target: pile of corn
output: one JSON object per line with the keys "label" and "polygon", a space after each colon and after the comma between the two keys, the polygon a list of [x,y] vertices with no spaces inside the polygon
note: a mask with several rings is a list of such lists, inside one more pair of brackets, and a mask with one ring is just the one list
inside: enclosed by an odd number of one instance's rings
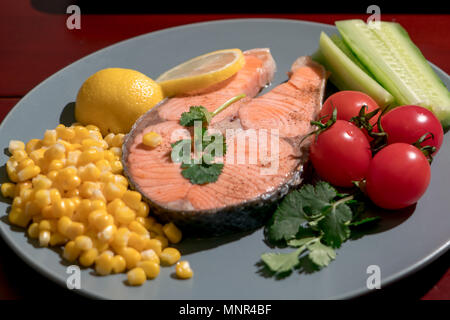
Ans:
{"label": "pile of corn", "polygon": [[180,261],[180,252],[176,249],[168,246],[172,243],[178,243],[182,237],[180,230],[172,223],[162,225],[149,215],[149,207],[143,200],[140,193],[128,189],[128,181],[122,174],[123,167],[120,160],[124,134],[109,134],[103,138],[98,128],[92,125],[84,126],[75,124],[70,127],[59,125],[53,130],[46,130],[43,139],[32,139],[25,145],[22,141],[12,140],[8,148],[11,155],[6,165],[7,174],[12,182],[2,183],[1,188],[2,196],[13,198],[9,219],[10,223],[27,229],[29,237],[38,239],[40,246],[64,246],[63,257],[70,262],[77,262],[84,267],[93,266],[100,276],[128,271],[128,284],[133,285],[141,285],[148,279],[156,278],[160,271],[160,265],[170,266],[176,264],[175,270],[178,277],[183,279],[192,277],[193,273],[187,261]]}

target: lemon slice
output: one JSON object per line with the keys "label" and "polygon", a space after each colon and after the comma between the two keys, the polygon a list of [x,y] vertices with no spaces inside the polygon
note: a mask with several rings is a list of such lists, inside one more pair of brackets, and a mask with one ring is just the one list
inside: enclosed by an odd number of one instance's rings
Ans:
{"label": "lemon slice", "polygon": [[225,80],[229,78],[242,68],[245,63],[244,55],[240,49],[226,49],[212,52],[196,57],[176,66],[162,74],[156,79],[166,96],[173,96],[205,88]]}

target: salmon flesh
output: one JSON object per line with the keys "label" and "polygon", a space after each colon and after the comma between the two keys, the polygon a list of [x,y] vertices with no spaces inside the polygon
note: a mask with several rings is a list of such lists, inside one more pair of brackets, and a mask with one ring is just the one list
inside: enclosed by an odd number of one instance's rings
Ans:
{"label": "salmon flesh", "polygon": [[[263,225],[279,200],[302,182],[303,167],[307,159],[308,140],[301,141],[312,129],[309,121],[316,119],[321,107],[327,75],[324,68],[307,57],[300,57],[292,64],[288,81],[277,86],[263,95],[256,97],[260,90],[272,81],[276,66],[269,49],[253,49],[244,52],[246,62],[243,68],[232,77],[204,90],[164,100],[141,117],[126,137],[123,149],[124,171],[132,187],[141,193],[152,209],[162,222],[172,221],[187,232],[199,235],[216,235],[254,229]],[[181,114],[189,110],[190,106],[202,106],[212,111],[229,99],[244,92],[247,97],[233,104],[213,118],[208,129],[220,131],[225,138],[227,149],[222,158],[224,167],[216,182],[201,185],[193,184],[182,176],[180,164],[171,160],[171,144],[181,139],[191,139],[191,131],[179,124]],[[147,147],[142,142],[143,135],[149,132],[156,132],[162,136],[163,142],[156,148]]]}

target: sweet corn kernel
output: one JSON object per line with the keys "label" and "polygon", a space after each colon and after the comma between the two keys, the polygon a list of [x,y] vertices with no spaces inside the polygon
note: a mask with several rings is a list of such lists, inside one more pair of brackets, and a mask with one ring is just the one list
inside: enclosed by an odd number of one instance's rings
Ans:
{"label": "sweet corn kernel", "polygon": [[88,199],[94,197],[96,191],[100,190],[101,188],[99,183],[90,181],[84,181],[79,188],[80,194],[83,198]]}
{"label": "sweet corn kernel", "polygon": [[79,159],[82,152],[79,150],[72,150],[74,151],[69,151],[67,155],[66,162],[67,165],[77,166],[78,164]]}
{"label": "sweet corn kernel", "polygon": [[122,196],[122,200],[124,201],[126,205],[134,210],[138,210],[139,209],[142,198],[142,196],[139,192],[135,191],[127,190]]}
{"label": "sweet corn kernel", "polygon": [[108,171],[108,172],[112,170],[112,168],[110,164],[107,160],[103,159],[96,161],[95,164],[99,169],[102,172]]}
{"label": "sweet corn kernel", "polygon": [[105,210],[94,210],[89,214],[88,219],[89,225],[97,229],[97,230],[101,230],[110,225],[114,223],[114,220],[112,216],[108,214]]}
{"label": "sweet corn kernel", "polygon": [[162,140],[162,136],[155,132],[149,132],[144,135],[142,140],[143,144],[152,148],[154,148],[161,144]]}
{"label": "sweet corn kernel", "polygon": [[149,233],[145,227],[140,223],[137,221],[135,220],[131,222],[130,223],[128,226],[129,229],[134,232],[140,235],[140,236],[149,237]]}
{"label": "sweet corn kernel", "polygon": [[168,247],[163,250],[160,255],[159,254],[161,264],[164,265],[169,266],[175,264],[181,257],[181,255],[179,251],[175,248]]}
{"label": "sweet corn kernel", "polygon": [[16,185],[13,183],[6,182],[1,185],[1,192],[3,197],[6,198],[14,198],[16,189]]}
{"label": "sweet corn kernel", "polygon": [[28,235],[29,237],[34,239],[39,237],[39,223],[35,222],[33,222],[28,228]]}
{"label": "sweet corn kernel", "polygon": [[60,160],[64,158],[66,153],[66,149],[64,145],[60,143],[57,143],[52,145],[45,151],[44,156],[44,160],[48,162],[50,162],[53,160]]}
{"label": "sweet corn kernel", "polygon": [[50,243],[49,241],[50,246],[58,246],[66,244],[68,240],[66,237],[57,232],[53,233],[52,232],[50,239]]}
{"label": "sweet corn kernel", "polygon": [[44,138],[42,140],[42,144],[45,146],[49,146],[55,143],[56,143],[57,137],[57,135],[56,130],[46,130],[44,134]]}
{"label": "sweet corn kernel", "polygon": [[73,240],[74,239],[78,236],[82,235],[84,232],[85,228],[83,224],[79,222],[72,222],[67,228],[65,233],[64,235]]}
{"label": "sweet corn kernel", "polygon": [[40,172],[41,171],[39,166],[33,165],[24,168],[17,173],[17,177],[19,182],[25,181],[31,179],[39,174]]}
{"label": "sweet corn kernel", "polygon": [[71,262],[75,261],[78,257],[80,255],[81,251],[80,249],[76,247],[75,241],[72,240],[72,241],[67,242],[67,243],[64,248],[63,257],[70,262]]}
{"label": "sweet corn kernel", "polygon": [[111,201],[117,198],[122,198],[122,197],[125,193],[127,191],[126,187],[120,184],[117,184],[110,182],[105,185],[103,192],[107,201]]}
{"label": "sweet corn kernel", "polygon": [[64,190],[71,190],[80,186],[81,182],[81,180],[77,175],[77,169],[74,167],[66,167],[58,172],[58,174],[56,178],[56,183]]}
{"label": "sweet corn kernel", "polygon": [[39,238],[38,236],[39,241],[39,245],[42,247],[48,246],[48,245],[50,241],[51,235],[50,231],[45,230],[41,230],[39,233]]}
{"label": "sweet corn kernel", "polygon": [[126,247],[128,243],[130,233],[131,233],[127,228],[121,227],[123,228],[118,228],[118,229],[114,235],[113,241],[113,245],[119,248],[122,247]]}
{"label": "sweet corn kernel", "polygon": [[25,149],[28,154],[30,154],[34,151],[41,148],[42,146],[41,140],[37,139],[31,139],[31,140],[27,142]]}
{"label": "sweet corn kernel", "polygon": [[122,156],[122,149],[119,147],[111,147],[109,150],[113,155],[119,158]]}
{"label": "sweet corn kernel", "polygon": [[98,256],[98,251],[96,248],[92,248],[84,252],[80,255],[79,260],[80,264],[85,267],[88,267],[94,264],[95,261]]}
{"label": "sweet corn kernel", "polygon": [[50,162],[47,168],[47,171],[56,171],[60,170],[65,167],[65,159],[63,159],[64,161],[63,161],[59,159],[55,159]]}
{"label": "sweet corn kernel", "polygon": [[103,146],[103,144],[101,142],[91,138],[86,138],[88,139],[84,139],[81,141],[81,145],[83,149],[87,149],[91,147],[97,147],[102,148]]}
{"label": "sweet corn kernel", "polygon": [[75,246],[79,249],[83,251],[85,251],[89,250],[93,247],[93,243],[91,238],[85,235],[79,235],[81,236],[77,236],[74,241],[75,241]]}
{"label": "sweet corn kernel", "polygon": [[148,261],[141,261],[136,265],[139,267],[143,269],[145,273],[147,278],[152,279],[156,278],[159,274],[160,270],[160,265],[152,261],[146,260]]}
{"label": "sweet corn kernel", "polygon": [[134,220],[136,216],[135,212],[131,209],[125,206],[124,207],[120,207],[116,209],[114,218],[115,218],[116,221],[121,224],[127,225]]}
{"label": "sweet corn kernel", "polygon": [[32,179],[32,185],[35,190],[48,189],[52,186],[52,180],[51,180],[47,177],[43,175],[38,175]]}
{"label": "sweet corn kernel", "polygon": [[65,127],[64,125],[58,125],[56,129],[57,137],[60,139],[62,139],[68,142],[71,142],[75,137],[75,131],[74,129],[69,127]]}
{"label": "sweet corn kernel", "polygon": [[146,243],[144,251],[150,249],[154,251],[159,257],[162,251],[162,245],[160,241],[156,239],[146,239],[145,242]]}
{"label": "sweet corn kernel", "polygon": [[11,161],[11,159],[7,161],[6,165],[6,169],[8,177],[12,182],[19,182],[19,181],[16,168],[17,166],[17,162],[13,161]]}
{"label": "sweet corn kernel", "polygon": [[25,143],[19,140],[11,140],[9,143],[8,151],[12,154],[17,150],[24,150],[25,148]]}
{"label": "sweet corn kernel", "polygon": [[150,261],[154,262],[158,264],[160,264],[160,259],[159,257],[153,249],[148,249],[141,252],[142,261]]}
{"label": "sweet corn kernel", "polygon": [[163,226],[162,224],[158,223],[154,223],[150,226],[149,231],[152,231],[159,235],[164,235]]}
{"label": "sweet corn kernel", "polygon": [[168,223],[163,226],[163,230],[164,234],[170,242],[175,244],[180,242],[182,238],[182,234],[180,230],[178,229],[174,223],[170,222],[171,223]]}
{"label": "sweet corn kernel", "polygon": [[104,138],[105,142],[107,143],[109,147],[112,147],[112,143],[115,136],[115,134],[114,133],[111,133],[107,134]]}
{"label": "sweet corn kernel", "polygon": [[111,171],[115,174],[120,174],[123,170],[123,166],[121,161],[117,160],[110,163],[111,167]]}
{"label": "sweet corn kernel", "polygon": [[42,160],[43,160],[45,151],[48,150],[44,147],[43,147],[36,149],[29,153],[30,159],[34,161],[35,163],[39,163],[41,159]]}
{"label": "sweet corn kernel", "polygon": [[8,216],[9,222],[13,224],[24,228],[28,225],[31,220],[31,216],[27,215],[22,208],[13,206]]}
{"label": "sweet corn kernel", "polygon": [[24,209],[24,211],[26,215],[31,217],[39,214],[41,210],[39,206],[33,201],[30,200],[26,202]]}
{"label": "sweet corn kernel", "polygon": [[142,201],[139,205],[139,209],[136,211],[137,215],[138,216],[143,217],[147,217],[149,213],[149,207],[147,203],[143,202]]}
{"label": "sweet corn kernel", "polygon": [[80,178],[84,181],[97,181],[100,177],[101,172],[100,171],[95,164],[91,163],[90,163],[85,166],[79,168],[79,172]]}
{"label": "sweet corn kernel", "polygon": [[179,261],[176,265],[175,270],[176,268],[176,276],[181,279],[187,279],[192,278],[193,274],[193,270],[192,270],[188,261]]}
{"label": "sweet corn kernel", "polygon": [[146,230],[150,230],[149,229],[152,223],[152,220],[148,218],[140,217],[136,217],[136,221],[142,225]]}
{"label": "sweet corn kernel", "polygon": [[35,163],[32,159],[28,158],[18,161],[18,163],[16,169],[18,171],[20,171],[25,168],[30,167],[35,165]]}
{"label": "sweet corn kernel", "polygon": [[76,189],[69,190],[64,193],[64,196],[73,200],[77,199],[81,201],[79,197],[80,196],[80,192],[78,188],[74,188]]}
{"label": "sweet corn kernel", "polygon": [[111,144],[107,143],[112,147],[122,147],[122,146],[124,139],[125,135],[120,133],[118,134],[116,134],[112,139]]}
{"label": "sweet corn kernel", "polygon": [[98,275],[107,275],[111,273],[112,272],[113,264],[113,258],[110,253],[104,252],[98,256],[95,261],[95,269]]}
{"label": "sweet corn kernel", "polygon": [[138,286],[143,284],[146,280],[146,275],[145,271],[141,268],[139,267],[135,267],[137,268],[134,268],[127,273],[128,284],[134,286]]}
{"label": "sweet corn kernel", "polygon": [[57,189],[53,188],[51,189],[50,190],[50,195],[51,203],[56,203],[62,201],[61,195],[59,191]]}
{"label": "sweet corn kernel", "polygon": [[122,256],[123,256],[126,262],[127,269],[131,269],[134,268],[141,259],[142,258],[140,254],[136,249],[130,247],[126,247],[117,252]]}
{"label": "sweet corn kernel", "polygon": [[161,235],[156,235],[156,236],[152,238],[161,242],[161,245],[162,249],[166,249],[164,248],[168,247],[169,243],[168,239],[165,237]]}
{"label": "sweet corn kernel", "polygon": [[20,161],[19,162],[28,158],[28,155],[26,151],[22,149],[18,149],[13,151],[13,157],[16,161]]}
{"label": "sweet corn kernel", "polygon": [[126,262],[124,258],[120,255],[116,255],[113,257],[112,264],[113,264],[112,271],[115,273],[121,273],[125,271],[126,269]]}
{"label": "sweet corn kernel", "polygon": [[42,209],[43,208],[50,205],[51,203],[50,191],[49,190],[41,189],[42,190],[37,190],[34,195],[34,201],[38,207]]}
{"label": "sweet corn kernel", "polygon": [[66,235],[70,225],[72,224],[72,220],[68,217],[66,216],[62,216],[64,217],[59,218],[57,225],[57,231],[62,234],[65,235]]}
{"label": "sweet corn kernel", "polygon": [[114,199],[114,200],[109,203],[108,202],[107,209],[108,213],[112,215],[115,215],[117,209],[123,207],[127,206],[126,205],[121,199]]}
{"label": "sweet corn kernel", "polygon": [[109,225],[97,233],[97,237],[100,241],[109,243],[109,242],[113,241],[115,234],[117,231],[117,227],[114,225]]}
{"label": "sweet corn kernel", "polygon": [[47,231],[51,231],[52,228],[49,220],[47,220],[43,219],[45,220],[41,220],[39,224],[39,230],[41,231],[45,230]]}
{"label": "sweet corn kernel", "polygon": [[140,252],[144,250],[146,244],[145,239],[140,235],[135,232],[131,232],[129,235],[128,244],[128,246],[133,248]]}
{"label": "sweet corn kernel", "polygon": [[75,135],[75,139],[78,141],[82,141],[82,140],[90,137],[89,130],[82,126],[75,126],[74,129]]}
{"label": "sweet corn kernel", "polygon": [[86,149],[80,154],[78,161],[79,164],[84,165],[88,164],[89,163],[95,163],[95,162],[103,159],[103,152],[101,152],[95,148],[94,147],[90,147]]}

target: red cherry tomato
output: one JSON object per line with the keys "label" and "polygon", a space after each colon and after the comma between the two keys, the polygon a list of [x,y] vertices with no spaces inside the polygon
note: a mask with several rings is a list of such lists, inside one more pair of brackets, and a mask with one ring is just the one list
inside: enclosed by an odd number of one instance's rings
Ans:
{"label": "red cherry tomato", "polygon": [[369,197],[376,205],[386,209],[399,209],[407,207],[417,202],[425,192],[430,182],[430,166],[428,160],[419,149],[409,144],[403,143],[395,143],[385,147],[374,156],[369,167],[366,178],[366,190]]}
{"label": "red cherry tomato", "polygon": [[[324,124],[328,121],[335,108],[337,109],[337,119],[349,121],[353,117],[358,115],[363,105],[365,105],[369,108],[365,112],[368,113],[380,107],[377,104],[371,97],[364,93],[359,91],[340,91],[335,93],[327,98],[323,105],[320,113],[319,118],[326,117],[321,120]],[[375,125],[377,121],[377,116],[374,116],[370,121],[371,125]]]}
{"label": "red cherry tomato", "polygon": [[428,132],[432,133],[434,137],[427,140],[422,143],[421,146],[430,145],[436,147],[436,154],[442,144],[444,135],[441,123],[433,113],[427,109],[419,106],[411,105],[398,107],[386,113],[381,120],[381,124],[385,132],[388,133],[388,144],[391,144],[401,142],[411,144],[415,142],[426,133]]}
{"label": "red cherry tomato", "polygon": [[334,185],[338,186],[349,187],[353,185],[351,181],[358,181],[364,178],[369,166],[372,156],[369,143],[366,137],[362,131],[350,122],[341,120],[337,120],[332,126],[318,135],[317,139],[311,144],[310,151],[310,158],[313,165],[320,177]]}

